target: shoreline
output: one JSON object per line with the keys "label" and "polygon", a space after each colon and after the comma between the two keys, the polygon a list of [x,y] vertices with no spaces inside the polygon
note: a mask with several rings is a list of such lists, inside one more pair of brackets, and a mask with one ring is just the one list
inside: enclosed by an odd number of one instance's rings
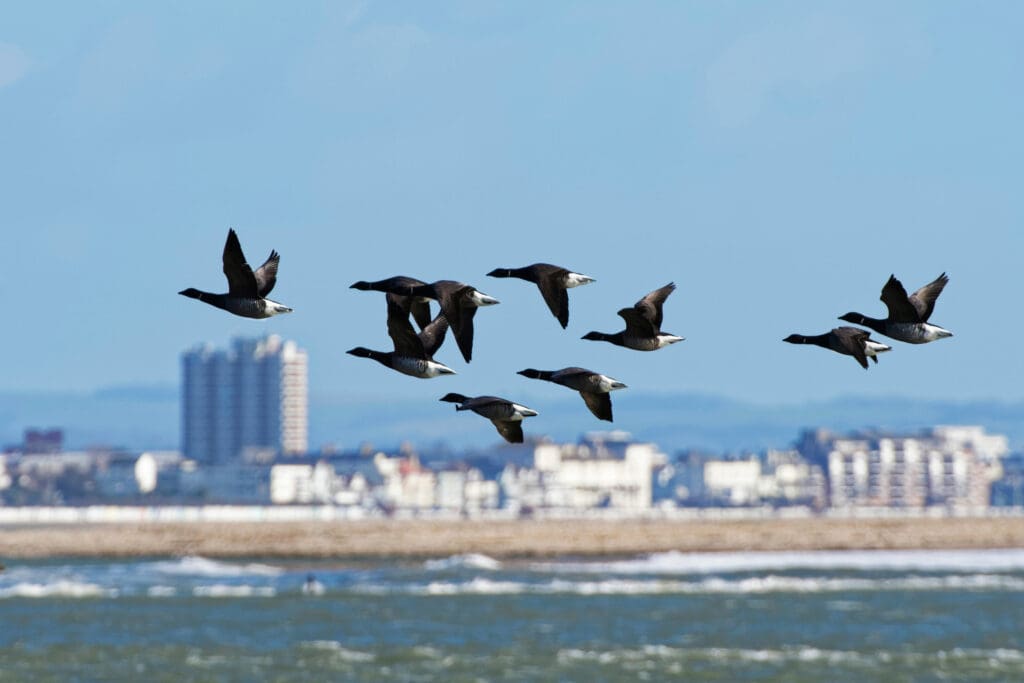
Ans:
{"label": "shoreline", "polygon": [[496,521],[492,520],[379,520],[276,522],[160,522],[8,526],[0,528],[0,559],[179,557],[193,555],[224,558],[335,559],[347,560],[436,558],[475,552],[499,559],[575,557],[623,557],[670,551],[704,552],[852,550],[940,550],[1024,548],[1024,518],[958,517],[933,519],[845,519],[825,518],[738,520],[602,520],[584,519]]}

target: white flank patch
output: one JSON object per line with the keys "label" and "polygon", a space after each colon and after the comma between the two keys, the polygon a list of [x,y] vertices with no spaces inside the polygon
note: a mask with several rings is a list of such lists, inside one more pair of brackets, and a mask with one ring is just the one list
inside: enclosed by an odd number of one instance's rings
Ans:
{"label": "white flank patch", "polygon": [[494,305],[500,303],[498,300],[483,293],[475,289],[470,295],[470,299],[475,305],[480,306]]}
{"label": "white flank patch", "polygon": [[516,414],[510,419],[516,420],[516,419],[520,420],[526,417],[539,415],[536,411],[522,405],[513,403],[512,407]]}
{"label": "white flank patch", "polygon": [[588,276],[572,272],[566,275],[564,284],[566,288],[571,288],[591,283],[595,281],[594,279]]}

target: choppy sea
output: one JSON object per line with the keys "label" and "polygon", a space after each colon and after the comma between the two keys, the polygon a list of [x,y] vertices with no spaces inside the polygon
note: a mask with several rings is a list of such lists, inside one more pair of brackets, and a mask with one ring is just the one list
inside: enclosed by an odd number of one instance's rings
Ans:
{"label": "choppy sea", "polygon": [[0,681],[665,681],[856,681],[1024,681],[1024,550],[961,551],[662,554],[615,560],[500,561],[476,554],[416,562],[339,562],[223,561],[201,557],[139,561],[9,561],[0,578]]}

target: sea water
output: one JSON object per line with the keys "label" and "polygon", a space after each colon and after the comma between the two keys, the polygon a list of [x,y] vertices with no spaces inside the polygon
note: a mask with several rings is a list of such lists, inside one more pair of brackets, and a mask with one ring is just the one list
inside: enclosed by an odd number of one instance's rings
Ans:
{"label": "sea water", "polygon": [[[467,555],[416,562],[309,562],[269,560],[225,561],[199,557],[143,561],[9,561],[0,578],[0,681],[665,681],[1024,681],[1024,550],[967,551],[662,554],[613,560],[500,561],[486,556]],[[311,596],[301,589],[311,573],[324,590]]]}

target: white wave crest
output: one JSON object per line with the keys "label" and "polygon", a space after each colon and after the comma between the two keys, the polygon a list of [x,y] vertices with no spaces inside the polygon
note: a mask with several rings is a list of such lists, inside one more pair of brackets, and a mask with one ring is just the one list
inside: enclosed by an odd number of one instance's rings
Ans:
{"label": "white wave crest", "polygon": [[498,595],[517,594],[527,592],[524,588],[531,585],[513,581],[495,581],[484,578],[478,577],[466,582],[432,582],[423,587],[414,589],[413,592],[428,595],[454,595],[465,594]]}
{"label": "white wave crest", "polygon": [[187,556],[171,561],[161,561],[149,563],[146,566],[154,571],[165,574],[178,575],[205,576],[244,576],[248,575],[267,576],[276,576],[284,573],[281,568],[258,563],[236,564],[214,560],[198,556]]}
{"label": "white wave crest", "polygon": [[276,591],[273,587],[265,586],[239,585],[216,584],[212,585],[205,585],[195,586],[192,591],[194,596],[199,597],[227,598],[234,597],[272,597],[276,595]]}
{"label": "white wave crest", "polygon": [[739,579],[728,579],[715,577],[694,581],[663,579],[626,579],[616,578],[591,581],[555,579],[546,582],[500,581],[479,577],[466,581],[437,581],[424,584],[401,584],[393,585],[369,584],[355,587],[353,591],[364,594],[409,594],[438,596],[459,595],[567,594],[590,595],[718,594],[829,593],[899,591],[985,590],[992,591],[1024,591],[1024,577],[988,574],[954,575],[936,576],[910,576],[890,578],[867,578],[805,577],[772,575]]}
{"label": "white wave crest", "polygon": [[500,569],[502,565],[499,561],[483,554],[472,553],[454,555],[450,557],[441,559],[429,560],[424,563],[424,567],[428,570],[446,570],[462,568],[486,570],[492,571]]}
{"label": "white wave crest", "polygon": [[177,590],[175,587],[166,585],[154,585],[147,588],[147,595],[151,597],[172,597],[177,594]]}
{"label": "white wave crest", "polygon": [[63,579],[46,583],[21,582],[8,586],[0,587],[0,598],[38,598],[61,597],[83,598],[104,597],[116,597],[117,590],[106,588],[96,584]]}
{"label": "white wave crest", "polygon": [[638,648],[603,650],[564,649],[557,652],[557,661],[564,665],[580,661],[594,662],[605,665],[659,659],[698,660],[721,662],[742,661],[769,663],[821,663],[829,665],[856,664],[870,666],[895,662],[933,665],[952,660],[1018,665],[1024,662],[1024,652],[1014,649],[957,649],[932,652],[883,651],[865,652],[820,649],[810,646],[796,646],[779,649],[752,649],[719,647],[683,648],[660,645],[649,645]]}
{"label": "white wave crest", "polygon": [[368,662],[376,659],[376,655],[372,653],[349,649],[344,647],[340,642],[331,640],[317,640],[315,641],[305,641],[300,643],[300,647],[318,650],[328,651],[334,656],[342,660],[352,662]]}
{"label": "white wave crest", "polygon": [[779,571],[793,569],[823,570],[993,572],[1024,571],[1024,549],[995,549],[989,550],[821,551],[791,552],[753,552],[685,553],[674,551],[653,554],[635,559],[607,562],[570,562],[536,563],[530,566],[534,571],[639,574],[683,574]]}

